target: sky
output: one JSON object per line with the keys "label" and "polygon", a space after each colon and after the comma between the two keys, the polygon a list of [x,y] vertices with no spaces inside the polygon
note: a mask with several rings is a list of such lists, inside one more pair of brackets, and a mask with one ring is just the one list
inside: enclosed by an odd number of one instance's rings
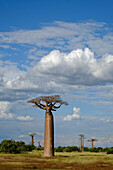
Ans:
{"label": "sky", "polygon": [[107,0],[47,0],[0,0],[0,130],[0,141],[7,139],[22,140],[29,144],[31,138],[26,134],[31,133],[38,133],[35,137],[35,145],[37,146],[40,140],[42,147],[44,142],[44,111],[38,108],[34,108],[27,101],[38,96],[59,94],[63,100],[69,103],[69,106],[62,105],[60,109],[53,113],[55,126],[55,146],[79,146],[79,134],[85,134],[85,146],[90,147],[90,143],[86,141],[92,137],[98,140],[93,145],[97,147],[109,147],[113,146],[113,63],[113,0]]}

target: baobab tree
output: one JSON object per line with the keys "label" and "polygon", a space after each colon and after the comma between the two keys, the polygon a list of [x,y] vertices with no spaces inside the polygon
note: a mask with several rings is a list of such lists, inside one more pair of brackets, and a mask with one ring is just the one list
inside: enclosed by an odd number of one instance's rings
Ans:
{"label": "baobab tree", "polygon": [[41,96],[28,101],[29,103],[33,103],[36,104],[32,106],[39,107],[39,108],[44,110],[46,111],[45,114],[45,123],[44,140],[44,156],[54,156],[54,124],[52,111],[56,111],[57,109],[61,107],[62,103],[63,104],[67,105],[68,103],[64,101],[60,98],[60,95],[55,95],[51,96]]}
{"label": "baobab tree", "polygon": [[78,135],[80,136],[80,151],[84,151],[84,141],[85,137],[83,136],[86,136],[82,134]]}
{"label": "baobab tree", "polygon": [[94,147],[93,142],[98,140],[94,138],[92,138],[86,141],[91,142],[91,148],[93,148]]}
{"label": "baobab tree", "polygon": [[34,136],[38,134],[36,133],[28,133],[27,135],[31,136],[31,145],[34,145]]}

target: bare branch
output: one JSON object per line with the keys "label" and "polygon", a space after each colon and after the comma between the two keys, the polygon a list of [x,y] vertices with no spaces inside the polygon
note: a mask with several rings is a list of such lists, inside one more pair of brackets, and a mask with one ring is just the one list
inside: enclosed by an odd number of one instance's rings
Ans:
{"label": "bare branch", "polygon": [[53,106],[53,108],[57,109],[61,107],[62,104],[58,105],[60,106]]}
{"label": "bare branch", "polygon": [[39,104],[43,107],[45,107],[45,105],[41,103]]}
{"label": "bare branch", "polygon": [[37,103],[35,103],[35,105],[44,110],[46,110],[46,108]]}
{"label": "bare branch", "polygon": [[56,110],[52,108],[51,110],[53,111],[57,111]]}

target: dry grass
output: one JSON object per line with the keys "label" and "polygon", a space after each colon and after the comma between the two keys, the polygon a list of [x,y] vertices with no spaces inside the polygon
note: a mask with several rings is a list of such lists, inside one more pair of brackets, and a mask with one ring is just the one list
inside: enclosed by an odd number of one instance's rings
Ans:
{"label": "dry grass", "polygon": [[82,170],[92,170],[90,169],[97,170],[109,169],[107,170],[113,169],[113,155],[108,155],[105,153],[95,153],[85,152],[81,153],[77,152],[66,153],[68,152],[59,153],[55,153],[55,157],[49,157],[51,158],[45,157],[43,157],[43,151],[35,151],[31,152],[22,154],[0,154],[0,170],[15,170],[42,169],[48,170],[50,169],[54,170],[59,169],[64,169],[75,170],[73,169]]}

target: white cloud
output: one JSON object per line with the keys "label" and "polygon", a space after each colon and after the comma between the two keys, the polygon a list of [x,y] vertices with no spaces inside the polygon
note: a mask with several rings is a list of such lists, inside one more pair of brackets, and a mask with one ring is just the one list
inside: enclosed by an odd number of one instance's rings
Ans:
{"label": "white cloud", "polygon": [[33,60],[39,60],[39,57],[43,56],[49,53],[47,52],[49,51],[44,50],[40,50],[35,47],[31,49],[30,49],[28,53],[28,59],[33,59],[31,60],[35,59]]}
{"label": "white cloud", "polygon": [[100,120],[104,121],[106,123],[113,123],[113,119],[111,118],[103,117],[105,118],[100,118]]}
{"label": "white cloud", "polygon": [[10,102],[2,101],[0,103],[0,119],[13,119],[14,118],[14,114],[13,114],[9,112],[10,110]]}
{"label": "white cloud", "polygon": [[85,85],[87,86],[102,85],[100,84],[104,85],[107,83],[112,83],[113,81],[113,56],[105,56],[99,59],[96,59],[93,52],[90,49],[86,48],[84,50],[80,49],[75,50],[67,54],[68,53],[61,53],[60,51],[56,50],[53,51],[46,56],[42,57],[42,58],[39,63],[37,63],[34,67],[32,71],[34,74],[36,79],[36,74],[39,73],[44,77],[45,77],[53,81],[70,85]]}
{"label": "white cloud", "polygon": [[72,115],[68,115],[63,118],[64,121],[70,121],[74,119],[81,120],[82,120],[86,121],[84,120],[89,121],[101,121],[107,123],[113,123],[113,121],[112,117],[104,117],[90,116],[86,115],[88,116],[82,116],[80,110],[80,108],[78,108],[74,107],[73,110],[74,111]]}
{"label": "white cloud", "polygon": [[104,137],[106,136],[102,137],[98,136],[97,140],[95,145],[97,146],[101,146],[104,147],[102,146],[106,147],[104,146],[108,147],[112,147],[113,140],[113,136]]}
{"label": "white cloud", "polygon": [[1,48],[5,48],[6,49],[11,47],[8,45],[0,45]]}
{"label": "white cloud", "polygon": [[[57,21],[48,26],[45,26],[40,29],[30,30],[19,30],[12,32],[8,32],[0,33],[0,38],[1,36],[0,43],[6,43],[6,48],[10,43],[17,44],[28,44],[36,46],[40,48],[44,47],[56,49],[69,50],[73,50],[79,48],[84,48],[87,46],[93,50],[98,56],[102,55],[106,53],[113,53],[112,43],[113,41],[113,37],[112,33],[109,29],[105,23],[95,22],[77,23],[61,22]],[[5,48],[5,45],[3,44],[2,46],[4,45]]]}
{"label": "white cloud", "polygon": [[27,135],[19,135],[20,138],[27,137]]}
{"label": "white cloud", "polygon": [[33,120],[35,118],[28,116],[23,117],[25,116],[20,116],[16,117],[17,120],[24,121]]}
{"label": "white cloud", "polygon": [[78,108],[74,107],[73,109],[74,113],[71,115],[67,115],[66,118],[65,116],[63,120],[66,121],[71,121],[73,119],[82,119],[81,113],[80,112],[80,108]]}

